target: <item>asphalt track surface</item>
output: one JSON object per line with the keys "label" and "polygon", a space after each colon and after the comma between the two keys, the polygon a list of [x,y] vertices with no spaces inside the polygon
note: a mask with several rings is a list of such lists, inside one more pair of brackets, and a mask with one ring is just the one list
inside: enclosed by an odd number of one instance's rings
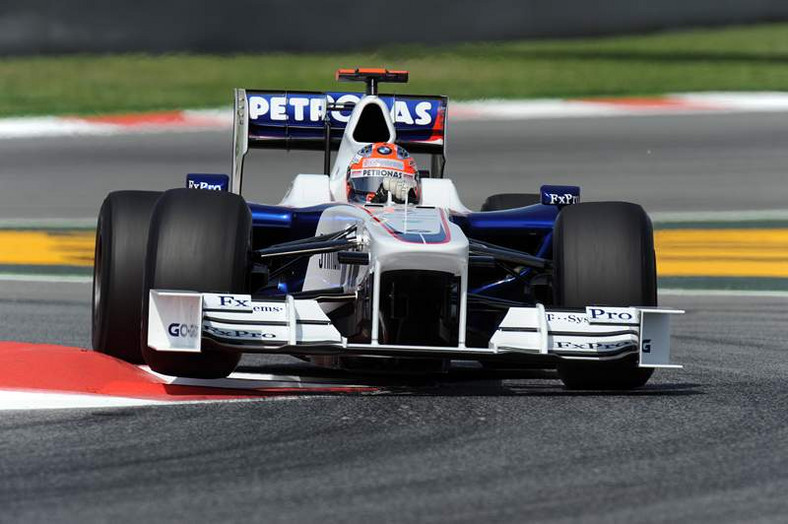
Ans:
{"label": "asphalt track surface", "polygon": [[[645,389],[627,393],[564,392],[551,372],[535,371],[505,380],[492,375],[473,382],[462,368],[442,380],[385,381],[386,395],[326,396],[267,401],[106,409],[0,413],[0,521],[111,521],[430,522],[544,521],[557,522],[785,521],[788,510],[788,343],[788,300],[782,297],[672,296],[663,297],[661,303],[689,310],[674,322],[674,353],[685,370],[658,372]],[[588,199],[617,197],[643,203],[649,210],[721,210],[785,208],[788,125],[782,115],[727,115],[468,124],[454,128],[451,163],[458,163],[453,174],[470,206],[479,205],[487,193],[520,189],[520,183],[567,182],[581,169]],[[0,210],[5,217],[85,217],[98,208],[105,191],[118,189],[180,185],[184,171],[226,171],[228,141],[213,132],[170,136],[1,142]],[[87,346],[89,341],[89,284],[0,282],[0,339]],[[282,358],[244,357],[245,371],[317,374],[313,368]],[[264,191],[280,195],[287,182],[272,178],[249,184],[251,195]],[[278,170],[286,166],[279,158],[266,164]],[[472,145],[495,149],[478,155]]]}
{"label": "asphalt track surface", "polygon": [[[788,119],[782,114],[732,114],[597,118],[449,123],[447,175],[456,182],[460,195],[469,207],[478,209],[486,196],[496,192],[538,192],[540,184],[581,184],[584,200],[622,200],[640,203],[649,211],[680,211],[784,209],[788,198]],[[183,186],[186,172],[228,173],[230,163],[231,133],[215,131],[146,136],[41,138],[34,140],[13,139],[0,141],[0,217],[95,217],[105,194],[116,189],[164,189]],[[271,204],[279,201],[296,172],[321,172],[322,153],[253,152],[248,157],[243,193],[252,200]]]}

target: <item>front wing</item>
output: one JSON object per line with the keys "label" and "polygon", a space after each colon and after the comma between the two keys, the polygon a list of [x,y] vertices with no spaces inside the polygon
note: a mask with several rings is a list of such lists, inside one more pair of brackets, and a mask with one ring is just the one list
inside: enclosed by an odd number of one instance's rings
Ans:
{"label": "front wing", "polygon": [[510,308],[486,347],[467,347],[462,344],[454,347],[397,345],[370,343],[351,343],[338,332],[315,299],[297,299],[290,295],[280,298],[253,299],[250,295],[204,293],[184,291],[151,290],[149,295],[148,346],[158,351],[201,352],[204,339],[216,346],[233,351],[306,355],[327,354],[434,356],[457,359],[493,358],[498,355],[551,356],[567,359],[594,360],[612,360],[637,353],[639,366],[649,368],[677,368],[670,362],[670,317],[684,311],[669,308],[588,306],[583,310],[548,309],[541,305]]}

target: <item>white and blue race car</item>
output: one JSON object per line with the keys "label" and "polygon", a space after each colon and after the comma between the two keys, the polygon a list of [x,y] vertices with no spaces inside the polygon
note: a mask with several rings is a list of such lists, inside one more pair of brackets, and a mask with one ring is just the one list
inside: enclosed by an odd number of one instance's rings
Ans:
{"label": "white and blue race car", "polygon": [[[408,72],[377,69],[338,70],[337,80],[365,82],[366,93],[235,90],[232,173],[228,175],[188,175],[187,187],[163,192],[119,191],[108,195],[100,211],[95,250],[92,333],[94,349],[130,362],[147,363],[154,371],[175,376],[214,378],[230,375],[244,352],[294,355],[322,365],[359,370],[398,372],[445,371],[452,360],[477,361],[490,368],[553,367],[568,388],[627,389],[645,385],[655,368],[671,367],[669,317],[681,311],[657,307],[657,286],[651,220],[639,205],[620,202],[579,203],[578,186],[542,186],[540,193],[491,195],[478,213],[463,206],[452,181],[444,177],[447,101],[446,97],[378,94],[380,82],[407,82]],[[298,174],[279,205],[248,203],[241,195],[244,157],[251,148],[324,151],[324,174]],[[412,155],[429,155],[430,170],[416,171]]]}

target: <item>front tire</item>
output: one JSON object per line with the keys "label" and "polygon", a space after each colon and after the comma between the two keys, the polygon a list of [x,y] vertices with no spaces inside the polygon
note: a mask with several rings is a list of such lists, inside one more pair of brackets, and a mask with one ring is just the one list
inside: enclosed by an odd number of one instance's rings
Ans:
{"label": "front tire", "polygon": [[[613,306],[657,306],[657,285],[652,223],[641,206],[622,202],[579,203],[565,207],[559,214],[554,231],[553,246],[555,270],[553,287],[556,307],[583,308],[590,305]],[[652,375],[653,369],[639,368],[636,357],[611,361],[583,361],[561,360],[558,365],[558,374],[568,389],[632,389],[644,385]]]}
{"label": "front tire", "polygon": [[147,346],[147,327],[148,295],[150,289],[162,289],[245,294],[249,294],[249,253],[251,245],[252,218],[248,206],[240,196],[232,193],[187,189],[173,189],[164,193],[154,209],[149,233],[142,300],[143,304],[142,355],[152,370],[168,375],[201,378],[223,378],[230,374],[238,364],[240,353],[217,350],[209,341],[203,340],[201,353],[182,353],[157,351]]}
{"label": "front tire", "polygon": [[105,198],[99,213],[96,235],[94,258],[92,314],[92,346],[97,351],[134,364],[143,362],[139,335],[142,303],[138,300],[142,293],[145,256],[150,218],[155,204],[162,193],[147,191],[117,191],[111,193]]}

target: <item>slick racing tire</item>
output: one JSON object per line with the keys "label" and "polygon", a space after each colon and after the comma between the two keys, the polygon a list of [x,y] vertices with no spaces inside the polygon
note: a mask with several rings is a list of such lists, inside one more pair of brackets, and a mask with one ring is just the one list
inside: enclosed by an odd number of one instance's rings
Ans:
{"label": "slick racing tire", "polygon": [[94,260],[92,314],[92,345],[95,350],[131,363],[143,363],[139,336],[142,303],[139,299],[142,293],[145,256],[150,218],[155,204],[162,193],[146,191],[117,191],[109,194],[104,201],[100,210],[96,233]]}
{"label": "slick racing tire", "polygon": [[487,198],[481,207],[481,211],[495,211],[513,209],[537,204],[541,202],[541,194],[513,193],[506,193],[492,195]]}
{"label": "slick racing tire", "polygon": [[[657,286],[652,224],[648,216],[639,205],[621,202],[578,203],[563,208],[557,219],[553,241],[554,265],[554,300],[557,307],[583,308],[589,305],[624,306],[657,306]],[[654,370],[638,367],[637,358],[628,357],[620,360],[596,361],[560,360],[557,368],[560,378],[568,389],[631,389],[645,385]]]}
{"label": "slick racing tire", "polygon": [[187,189],[174,189],[165,192],[154,208],[148,240],[142,301],[143,307],[141,342],[144,361],[155,371],[167,375],[198,378],[223,378],[230,374],[238,364],[241,353],[218,350],[207,340],[203,340],[201,353],[182,353],[157,351],[147,346],[148,299],[149,289],[188,290],[192,291],[249,294],[249,256],[252,226],[251,214],[243,198],[236,194],[214,191]]}

